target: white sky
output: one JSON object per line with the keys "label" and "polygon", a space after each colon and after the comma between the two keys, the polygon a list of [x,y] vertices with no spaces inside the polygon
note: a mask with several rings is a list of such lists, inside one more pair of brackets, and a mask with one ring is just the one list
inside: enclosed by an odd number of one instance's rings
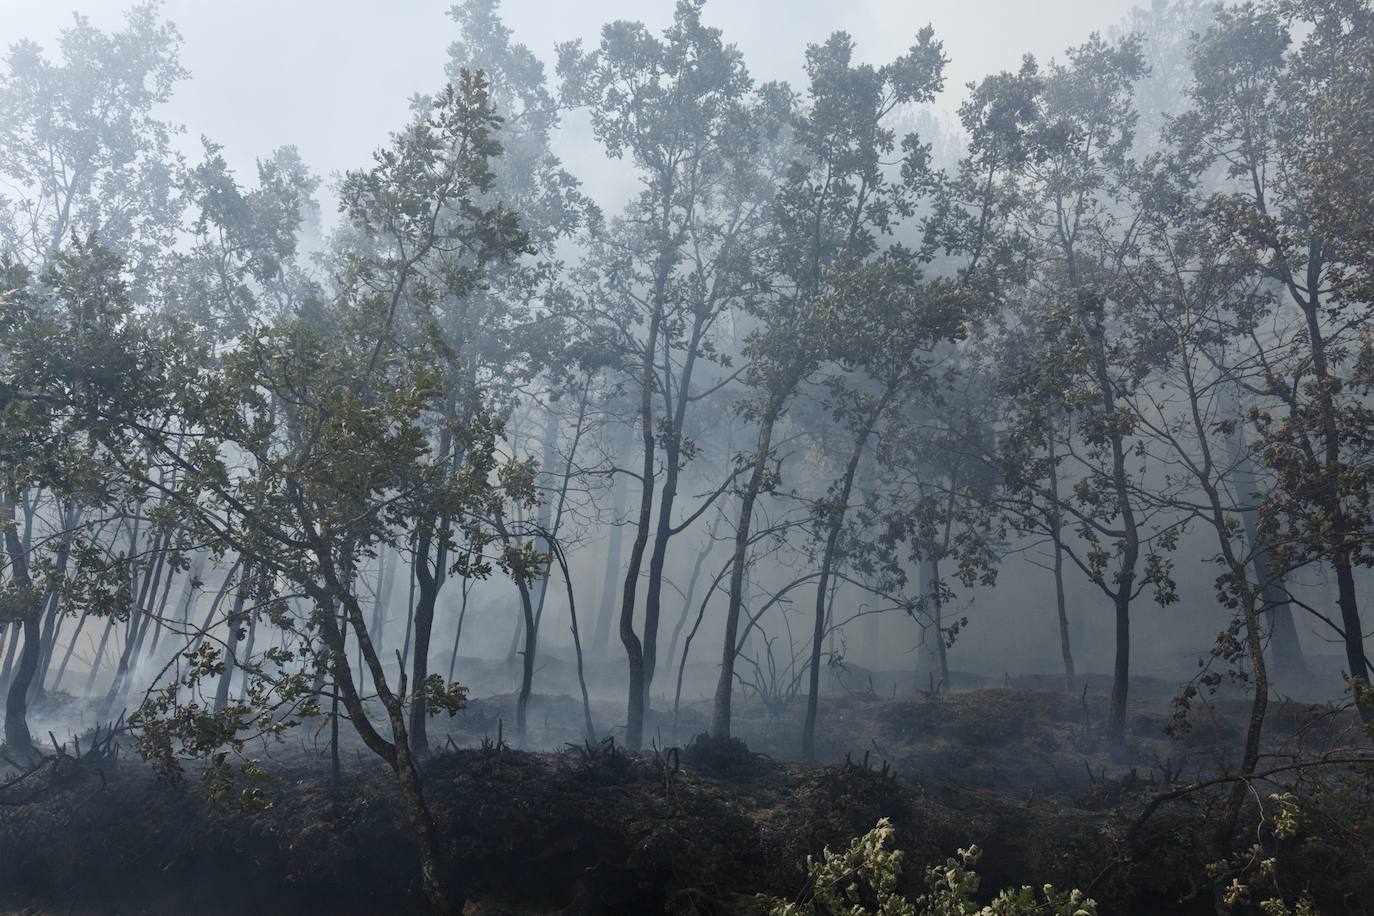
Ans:
{"label": "white sky", "polygon": [[[452,0],[165,0],[164,11],[183,33],[182,59],[192,78],[180,86],[165,115],[187,127],[183,149],[195,156],[202,133],[219,143],[246,183],[253,181],[252,160],[287,142],[298,145],[306,162],[322,177],[366,164],[371,151],[405,120],[409,96],[438,88],[455,26],[446,14]],[[756,80],[787,79],[800,84],[803,49],[840,28],[854,35],[860,58],[880,64],[904,52],[919,27],[932,23],[951,60],[942,108],[952,112],[963,94],[963,85],[989,72],[1016,67],[1023,52],[1046,58],[1120,21],[1130,7],[1149,0],[889,0],[709,0],[704,17],[740,47]],[[517,38],[546,60],[551,75],[554,42],[580,37],[593,45],[603,23],[616,19],[640,19],[657,32],[671,21],[674,0],[504,0],[501,13]],[[117,27],[127,3],[122,0],[0,0],[0,46],[28,37],[51,49],[57,33],[78,9],[103,28]],[[596,197],[618,182],[588,149],[564,157]]]}

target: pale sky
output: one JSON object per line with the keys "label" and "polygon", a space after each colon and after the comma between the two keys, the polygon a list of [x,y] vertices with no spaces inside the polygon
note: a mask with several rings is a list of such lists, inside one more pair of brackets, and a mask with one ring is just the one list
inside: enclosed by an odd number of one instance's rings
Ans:
{"label": "pale sky", "polygon": [[[196,156],[202,133],[219,143],[245,183],[253,180],[252,161],[284,143],[297,144],[306,162],[322,177],[367,163],[371,151],[405,120],[410,95],[435,90],[442,81],[447,48],[457,30],[446,14],[452,0],[166,0],[162,8],[184,35],[182,58],[192,78],[179,86],[164,116],[187,127],[181,147]],[[963,94],[963,84],[992,71],[1015,67],[1026,51],[1046,58],[1120,22],[1130,7],[1149,0],[914,0],[842,0],[709,0],[704,17],[740,47],[756,80],[785,79],[800,83],[804,47],[841,28],[854,35],[860,58],[880,64],[906,51],[919,27],[931,22],[951,59],[942,109],[953,111]],[[504,0],[501,13],[517,38],[552,65],[554,42],[580,37],[593,45],[602,24],[615,19],[639,19],[657,32],[671,21],[674,0]],[[78,9],[103,28],[117,27],[127,3],[122,0],[0,0],[0,45],[27,37],[50,49],[57,33]],[[616,180],[591,150],[568,150],[565,159],[597,195],[599,185]]]}

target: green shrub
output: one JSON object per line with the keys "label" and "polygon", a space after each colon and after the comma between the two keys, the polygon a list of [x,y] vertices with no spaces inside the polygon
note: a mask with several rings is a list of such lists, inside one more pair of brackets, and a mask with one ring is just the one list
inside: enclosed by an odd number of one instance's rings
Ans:
{"label": "green shrub", "polygon": [[895,830],[887,818],[883,818],[867,833],[852,840],[847,849],[840,852],[825,849],[820,858],[808,856],[805,867],[807,878],[804,892],[793,901],[763,895],[755,899],[770,916],[930,916],[1097,916],[1096,904],[1079,890],[1059,891],[1046,884],[1039,892],[1028,886],[1000,891],[988,906],[981,906],[974,901],[981,880],[973,869],[982,853],[976,846],[959,850],[957,857],[925,870],[925,892],[913,901],[901,896],[897,889],[903,853],[888,846]]}

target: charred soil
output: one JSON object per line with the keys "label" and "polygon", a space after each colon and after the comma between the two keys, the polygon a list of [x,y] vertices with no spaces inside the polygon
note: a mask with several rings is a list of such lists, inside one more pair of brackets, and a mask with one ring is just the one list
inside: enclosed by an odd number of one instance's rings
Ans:
{"label": "charred soil", "polygon": [[[825,846],[836,847],[888,816],[906,853],[903,881],[915,889],[924,866],[975,842],[986,851],[979,867],[985,889],[1024,884],[1084,888],[1110,912],[1209,912],[1207,822],[1217,797],[1204,790],[1160,806],[1143,825],[1138,819],[1151,797],[1223,770],[1235,737],[1225,710],[1181,740],[1164,736],[1165,711],[1142,706],[1132,718],[1135,759],[1109,759],[1094,732],[1095,699],[1028,691],[990,690],[944,696],[831,698],[817,742],[828,764],[808,765],[782,760],[792,737],[792,719],[746,705],[740,720],[753,745],[698,738],[673,748],[629,754],[610,740],[537,753],[511,750],[498,741],[436,753],[424,763],[425,788],[444,837],[448,878],[474,913],[737,912],[759,891],[789,897],[801,890],[801,862]],[[129,755],[53,761],[0,791],[0,911],[41,913],[421,912],[424,908],[413,845],[389,773],[356,755],[338,786],[300,754],[263,762],[275,780],[264,787],[270,806],[261,810],[211,803],[194,773],[169,786]],[[1374,899],[1374,868],[1356,851],[1341,849],[1351,838],[1313,829],[1295,844],[1286,865],[1334,912],[1360,912],[1354,901]],[[1273,716],[1276,741],[1292,741],[1320,711],[1280,706]]]}

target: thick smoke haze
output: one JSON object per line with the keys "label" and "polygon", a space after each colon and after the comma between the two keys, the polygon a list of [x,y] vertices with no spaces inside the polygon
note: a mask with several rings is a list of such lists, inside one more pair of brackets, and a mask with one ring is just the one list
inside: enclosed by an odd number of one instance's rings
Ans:
{"label": "thick smoke haze", "polygon": [[1374,0],[0,0],[0,914],[49,912],[828,913],[1054,913],[1159,912],[1308,916],[1374,897],[1374,632]]}

